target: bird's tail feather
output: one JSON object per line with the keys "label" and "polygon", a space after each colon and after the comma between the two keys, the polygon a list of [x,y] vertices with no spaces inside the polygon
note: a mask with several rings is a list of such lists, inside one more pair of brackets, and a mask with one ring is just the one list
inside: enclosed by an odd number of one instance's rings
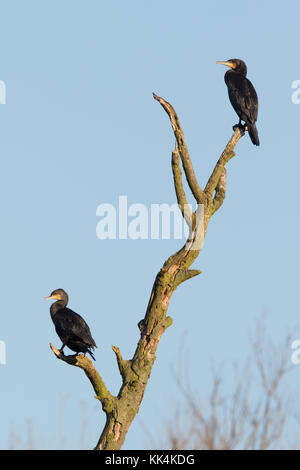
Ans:
{"label": "bird's tail feather", "polygon": [[249,135],[253,144],[259,146],[260,144],[259,138],[258,136],[258,132],[255,123],[252,124],[248,123],[247,124]]}
{"label": "bird's tail feather", "polygon": [[89,349],[87,349],[87,351],[90,355],[95,362],[96,360],[96,359],[93,354],[91,350]]}

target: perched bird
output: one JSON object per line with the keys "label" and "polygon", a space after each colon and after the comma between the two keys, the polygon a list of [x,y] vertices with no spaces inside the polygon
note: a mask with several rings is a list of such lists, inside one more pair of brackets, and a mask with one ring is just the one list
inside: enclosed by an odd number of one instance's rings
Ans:
{"label": "perched bird", "polygon": [[68,294],[62,289],[56,289],[49,295],[51,296],[45,298],[45,300],[57,300],[50,306],[50,312],[52,320],[55,326],[55,330],[62,342],[62,346],[59,351],[62,352],[65,346],[69,347],[72,351],[85,353],[89,353],[94,360],[96,360],[91,350],[97,347],[95,342],[91,335],[90,329],[84,319],[78,314],[67,307],[68,301]]}
{"label": "perched bird", "polygon": [[241,59],[231,59],[227,61],[219,61],[216,63],[225,65],[231,68],[225,74],[225,82],[228,88],[229,99],[234,109],[240,118],[239,125],[241,128],[241,121],[244,121],[250,137],[253,144],[258,146],[260,144],[257,129],[255,123],[257,119],[258,111],[258,99],[256,91],[251,82],[246,78],[247,72],[247,66]]}

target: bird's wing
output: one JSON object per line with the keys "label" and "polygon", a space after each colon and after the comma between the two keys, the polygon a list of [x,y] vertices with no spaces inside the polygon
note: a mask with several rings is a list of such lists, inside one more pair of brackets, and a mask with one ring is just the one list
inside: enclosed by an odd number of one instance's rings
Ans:
{"label": "bird's wing", "polygon": [[92,337],[91,332],[89,327],[83,318],[78,314],[67,307],[60,311],[56,315],[58,320],[63,323],[64,329],[68,330],[71,334],[76,336],[87,344],[93,347],[97,347],[95,342]]}
{"label": "bird's wing", "polygon": [[253,123],[257,120],[258,108],[258,100],[256,91],[251,82],[245,77],[239,74],[232,73],[229,80],[227,82],[228,89],[230,100],[234,108],[238,114],[242,111],[248,118],[251,123]]}

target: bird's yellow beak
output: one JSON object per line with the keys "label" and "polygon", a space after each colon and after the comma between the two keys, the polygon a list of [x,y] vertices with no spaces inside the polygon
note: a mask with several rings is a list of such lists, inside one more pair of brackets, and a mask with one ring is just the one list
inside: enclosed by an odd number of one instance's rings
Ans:
{"label": "bird's yellow beak", "polygon": [[229,67],[233,69],[236,67],[236,64],[232,63],[234,62],[226,61],[218,61],[215,63],[220,64],[221,64]]}
{"label": "bird's yellow beak", "polygon": [[61,300],[61,296],[58,294],[56,295],[54,295],[46,297],[45,298],[44,300]]}

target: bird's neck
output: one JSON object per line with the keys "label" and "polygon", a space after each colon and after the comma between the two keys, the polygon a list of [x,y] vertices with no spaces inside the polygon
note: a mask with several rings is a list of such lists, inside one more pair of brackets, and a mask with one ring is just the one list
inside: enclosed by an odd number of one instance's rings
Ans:
{"label": "bird's neck", "polygon": [[56,314],[57,312],[58,311],[66,307],[67,304],[68,303],[62,300],[59,300],[52,304],[50,308],[50,312],[52,316]]}
{"label": "bird's neck", "polygon": [[228,76],[234,74],[238,74],[244,76],[245,78],[247,74],[247,70],[241,67],[237,69],[231,69],[227,70],[227,73],[226,71],[225,76],[227,75]]}

